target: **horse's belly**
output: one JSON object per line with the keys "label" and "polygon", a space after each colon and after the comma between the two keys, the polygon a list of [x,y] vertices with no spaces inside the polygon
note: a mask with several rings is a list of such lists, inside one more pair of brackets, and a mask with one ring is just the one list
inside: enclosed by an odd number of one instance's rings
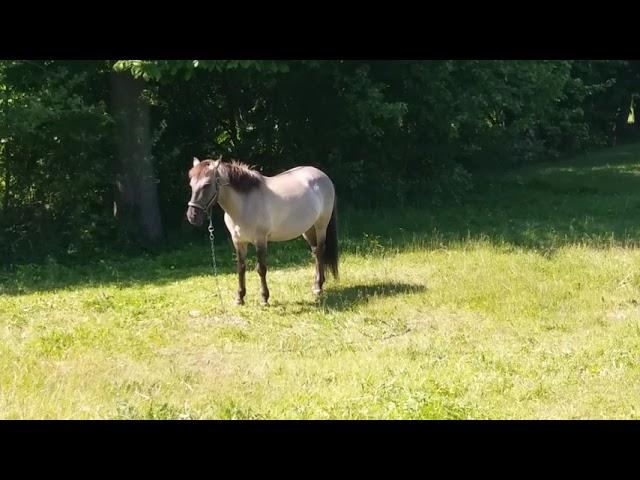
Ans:
{"label": "horse's belly", "polygon": [[273,207],[271,214],[271,223],[269,231],[269,240],[274,241],[287,241],[299,237],[313,226],[318,218],[320,207],[318,200],[312,196],[306,196],[301,197],[294,202],[287,202],[282,205],[277,205]]}
{"label": "horse's belly", "polygon": [[291,225],[275,229],[270,233],[269,238],[270,241],[286,241],[294,239],[300,236],[308,230],[313,226],[313,222],[308,222],[295,225]]}
{"label": "horse's belly", "polygon": [[299,234],[281,235],[283,234],[275,235],[270,235],[268,239],[269,241],[278,242],[293,240],[294,239],[301,236],[301,234],[297,233]]}

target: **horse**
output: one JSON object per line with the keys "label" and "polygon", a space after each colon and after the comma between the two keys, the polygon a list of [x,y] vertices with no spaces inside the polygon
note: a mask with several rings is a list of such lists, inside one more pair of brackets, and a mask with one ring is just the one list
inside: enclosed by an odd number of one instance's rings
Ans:
{"label": "horse", "polygon": [[267,305],[270,296],[266,278],[267,270],[267,245],[269,241],[276,242],[292,240],[302,235],[308,244],[315,259],[315,278],[311,291],[317,296],[322,295],[326,269],[338,280],[338,251],[336,194],[333,182],[324,172],[312,166],[298,166],[274,176],[266,176],[237,160],[228,161],[208,159],[201,161],[194,156],[193,166],[188,173],[191,190],[191,196],[186,214],[188,221],[195,226],[202,226],[205,213],[209,216],[216,203],[224,210],[224,220],[236,252],[239,287],[236,300],[236,305],[243,305],[246,292],[245,280],[247,249],[249,242],[255,246],[257,258],[257,271],[260,277],[262,304]]}

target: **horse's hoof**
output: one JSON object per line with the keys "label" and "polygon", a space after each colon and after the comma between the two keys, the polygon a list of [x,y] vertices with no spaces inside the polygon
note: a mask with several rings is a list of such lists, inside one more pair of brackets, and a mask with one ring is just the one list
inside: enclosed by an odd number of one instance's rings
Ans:
{"label": "horse's hoof", "polygon": [[236,299],[235,304],[240,306],[244,305],[244,300],[242,299]]}
{"label": "horse's hoof", "polygon": [[265,300],[261,301],[261,306],[266,307],[270,306],[269,305],[268,301],[263,301]]}
{"label": "horse's hoof", "polygon": [[312,290],[313,293],[318,296],[322,294],[323,292],[323,290],[321,288],[313,287]]}

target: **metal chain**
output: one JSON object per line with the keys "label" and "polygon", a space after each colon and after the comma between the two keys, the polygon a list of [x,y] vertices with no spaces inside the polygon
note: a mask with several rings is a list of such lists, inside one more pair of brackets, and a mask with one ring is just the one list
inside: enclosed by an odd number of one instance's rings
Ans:
{"label": "metal chain", "polygon": [[209,219],[209,225],[208,227],[212,259],[212,263],[215,280],[216,287],[221,304],[224,312],[226,310],[224,300],[219,285],[217,265],[215,253],[215,242],[214,233],[213,218],[210,212],[208,213]]}

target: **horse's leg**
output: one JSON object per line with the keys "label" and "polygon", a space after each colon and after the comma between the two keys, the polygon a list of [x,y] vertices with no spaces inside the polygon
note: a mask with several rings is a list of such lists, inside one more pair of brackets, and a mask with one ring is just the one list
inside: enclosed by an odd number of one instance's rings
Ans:
{"label": "horse's leg", "polygon": [[313,290],[315,294],[321,294],[325,280],[325,272],[324,257],[326,234],[327,224],[317,224],[314,226],[316,238],[316,246],[315,250],[317,271],[316,283]]}
{"label": "horse's leg", "polygon": [[263,305],[267,305],[269,297],[269,290],[267,284],[266,278],[267,268],[266,258],[267,250],[267,240],[256,242],[257,264],[257,271],[260,276],[261,284],[261,289],[262,301]]}
{"label": "horse's leg", "polygon": [[315,226],[311,228],[303,234],[303,236],[309,245],[311,249],[313,255],[315,259],[316,269],[314,283],[312,290],[314,294],[319,294],[322,290],[322,282],[323,272],[322,274],[323,267],[321,262],[321,258],[318,253],[317,242],[317,238]]}
{"label": "horse's leg", "polygon": [[236,250],[237,258],[237,270],[239,282],[239,287],[236,302],[237,305],[243,305],[246,292],[245,276],[246,268],[247,243],[234,241],[234,246]]}

